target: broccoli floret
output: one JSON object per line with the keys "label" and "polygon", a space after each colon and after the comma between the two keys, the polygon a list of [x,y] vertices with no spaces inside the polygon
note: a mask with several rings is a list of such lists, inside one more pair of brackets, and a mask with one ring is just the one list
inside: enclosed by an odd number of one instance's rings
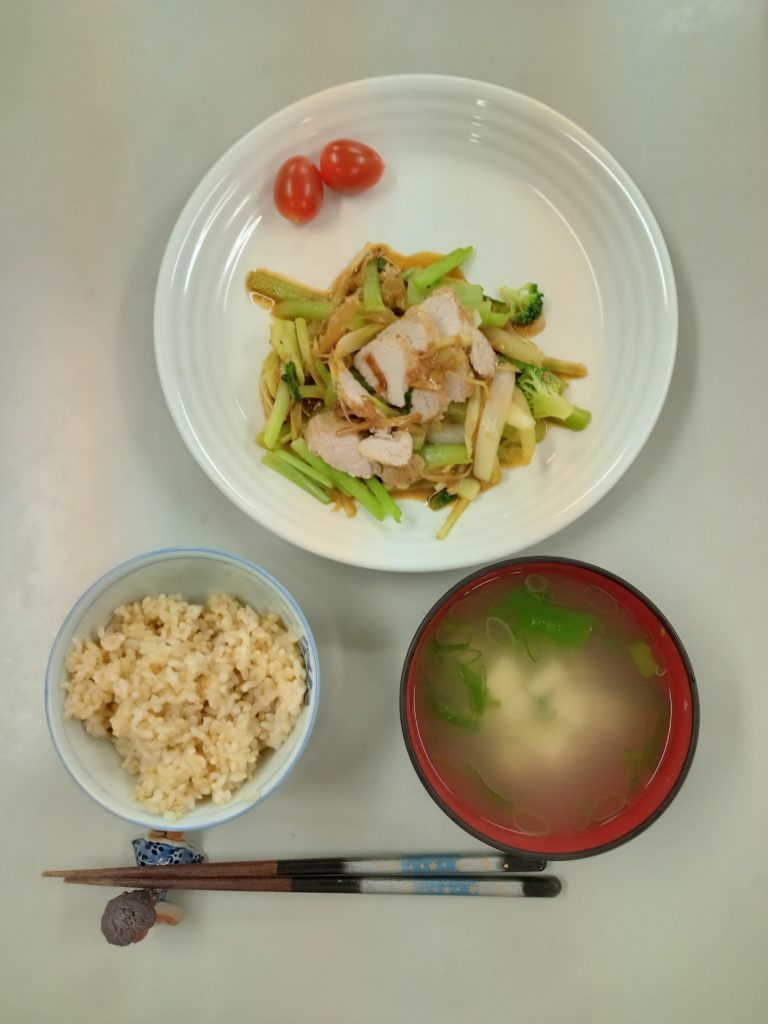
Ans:
{"label": "broccoli floret", "polygon": [[517,383],[524,395],[535,419],[550,418],[565,420],[574,412],[574,406],[562,396],[565,386],[564,382],[552,372],[526,363],[517,378]]}
{"label": "broccoli floret", "polygon": [[503,299],[508,305],[510,309],[510,323],[520,326],[524,326],[533,322],[541,315],[544,297],[535,283],[527,283],[519,289],[501,288],[500,293]]}

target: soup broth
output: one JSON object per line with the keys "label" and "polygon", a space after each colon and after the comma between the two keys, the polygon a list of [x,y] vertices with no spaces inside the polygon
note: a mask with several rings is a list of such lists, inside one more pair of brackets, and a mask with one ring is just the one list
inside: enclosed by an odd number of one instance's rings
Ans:
{"label": "soup broth", "polygon": [[663,662],[654,641],[608,591],[554,575],[522,574],[513,580],[488,582],[457,601],[425,637],[416,665],[414,700],[419,732],[435,772],[458,800],[475,808],[489,823],[525,835],[571,835],[596,822],[607,822],[635,801],[658,769],[667,740],[670,721],[670,699]]}

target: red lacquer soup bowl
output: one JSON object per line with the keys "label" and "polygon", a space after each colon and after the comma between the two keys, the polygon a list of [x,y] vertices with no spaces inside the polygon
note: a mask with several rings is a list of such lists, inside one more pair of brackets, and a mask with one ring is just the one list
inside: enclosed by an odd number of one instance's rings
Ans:
{"label": "red lacquer soup bowl", "polygon": [[[401,724],[406,745],[416,772],[432,798],[458,825],[477,838],[505,852],[554,859],[580,858],[610,850],[642,832],[667,808],[679,790],[690,768],[698,735],[699,714],[697,690],[691,664],[673,627],[661,612],[633,586],[609,572],[588,564],[567,559],[519,558],[496,564],[465,578],[440,599],[423,620],[410,645],[402,675],[400,699]],[[459,785],[443,767],[445,761],[437,755],[426,716],[422,665],[441,634],[452,628],[468,602],[509,588],[522,587],[543,579],[566,590],[604,603],[633,625],[646,642],[640,645],[653,654],[658,669],[653,684],[663,696],[666,711],[652,769],[637,792],[612,808],[606,805],[594,821],[590,815],[576,827],[529,828],[521,819],[489,813],[487,800],[473,796],[473,786]],[[536,822],[535,807],[527,815],[527,822]],[[596,610],[594,622],[603,621]]]}

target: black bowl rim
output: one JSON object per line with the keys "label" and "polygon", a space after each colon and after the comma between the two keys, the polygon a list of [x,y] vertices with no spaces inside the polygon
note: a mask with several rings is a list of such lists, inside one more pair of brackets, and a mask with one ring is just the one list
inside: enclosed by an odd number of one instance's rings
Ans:
{"label": "black bowl rim", "polygon": [[[444,813],[466,832],[484,843],[509,855],[551,860],[569,860],[582,859],[604,853],[623,845],[649,828],[669,806],[680,790],[689,772],[698,741],[700,714],[698,690],[692,666],[680,637],[668,619],[654,603],[636,587],[620,576],[589,562],[565,557],[534,555],[502,560],[475,571],[459,581],[437,600],[423,618],[408,648],[401,676],[399,705],[401,729],[408,754],[415,771],[427,792]],[[469,826],[440,799],[422,770],[415,753],[407,725],[406,706],[407,681],[416,646],[434,616],[452,596],[473,581],[506,569],[532,563],[546,563],[575,566],[594,572],[622,586],[642,602],[660,621],[678,650],[687,678],[691,696],[692,724],[689,745],[685,760],[672,788],[660,805],[631,831],[608,843],[571,853],[556,853],[521,849],[496,842],[487,835]]]}

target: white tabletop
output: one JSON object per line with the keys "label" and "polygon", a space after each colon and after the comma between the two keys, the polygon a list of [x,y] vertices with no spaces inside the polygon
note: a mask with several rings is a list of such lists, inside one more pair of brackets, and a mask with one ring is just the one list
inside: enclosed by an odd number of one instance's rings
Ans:
{"label": "white tabletop", "polygon": [[[764,415],[768,365],[764,310],[768,224],[768,121],[764,5],[754,0],[484,2],[455,7],[431,0],[350,6],[337,3],[41,0],[3,5],[0,15],[0,302],[4,364],[0,378],[3,678],[0,688],[2,831],[0,1014],[8,1021],[130,1022],[165,1011],[198,1022],[239,1012],[270,1022],[461,1022],[493,1012],[529,1024],[764,1020],[768,998],[765,962],[768,688],[763,667],[766,499]],[[420,615],[461,573],[402,577],[339,567],[280,542],[244,517],[205,477],[180,441],[161,396],[152,349],[152,291],[165,241],[190,190],[225,148],[266,115],[307,93],[346,79],[407,71],[434,71],[487,79],[530,94],[573,118],[615,154],[645,192],[667,238],[677,276],[681,318],[679,356],[667,405],[647,447],[619,485],[590,513],[537,550],[596,562],[632,580],[668,613],[687,645],[701,687],[702,729],[694,767],[676,802],[648,832],[611,854],[558,866],[565,892],[553,901],[189,893],[185,922],[126,950],[109,947],[98,930],[105,890],[67,887],[38,877],[42,867],[129,863],[132,827],[108,816],[73,785],[50,747],[42,709],[42,680],[50,641],[73,600],[99,573],[130,555],[164,545],[202,544],[237,551],[280,577],[303,605],[320,640],[325,685],[316,730],[303,760],[283,788],[256,811],[202,838],[213,858],[473,849],[477,847],[433,805],[411,768],[400,734],[396,699],[402,656]]]}

